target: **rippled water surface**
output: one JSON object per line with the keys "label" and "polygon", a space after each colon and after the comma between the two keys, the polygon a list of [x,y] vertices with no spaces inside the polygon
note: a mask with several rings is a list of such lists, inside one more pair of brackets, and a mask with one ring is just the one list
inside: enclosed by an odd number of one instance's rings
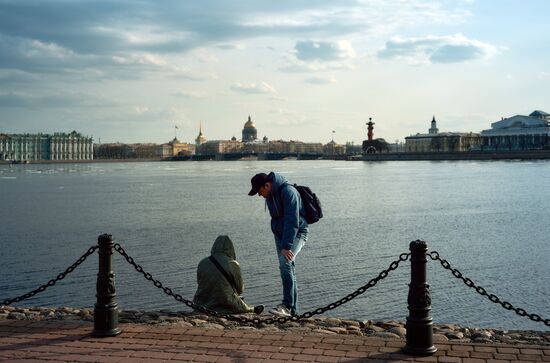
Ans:
{"label": "rippled water surface", "polygon": [[[251,304],[277,305],[282,295],[273,239],[262,198],[247,196],[250,177],[257,172],[277,170],[293,182],[309,185],[322,199],[325,215],[322,221],[311,226],[310,239],[298,257],[297,268],[302,312],[326,305],[364,285],[408,249],[410,241],[420,239],[475,282],[504,300],[546,319],[550,318],[550,162],[382,162],[308,161],[236,161],[232,162],[174,162],[65,164],[0,166],[0,300],[20,295],[45,283],[74,262],[104,233],[112,234],[145,270],[188,299],[192,299],[196,286],[195,274],[198,261],[208,255],[216,235],[228,234],[235,243],[246,286],[245,297]],[[547,330],[544,324],[531,322],[482,297],[435,262],[429,260],[428,267],[434,322],[515,329]],[[330,313],[334,316],[359,319],[405,319],[410,264],[406,262],[366,293]],[[18,305],[23,306],[94,306],[97,256],[93,255],[74,272],[53,287]],[[188,309],[164,294],[131,268],[120,256],[115,256],[119,307],[123,309]]]}

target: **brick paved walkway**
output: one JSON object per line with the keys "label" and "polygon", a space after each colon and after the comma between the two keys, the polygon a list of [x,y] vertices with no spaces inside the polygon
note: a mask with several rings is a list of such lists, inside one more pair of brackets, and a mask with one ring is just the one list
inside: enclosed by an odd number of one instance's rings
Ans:
{"label": "brick paved walkway", "polygon": [[94,325],[90,323],[58,321],[21,321],[5,320],[0,322],[0,360],[14,362],[72,361],[85,362],[188,362],[276,362],[299,361],[334,362],[398,362],[403,361],[475,363],[531,362],[538,361],[550,362],[550,347],[526,345],[522,346],[455,343],[436,344],[438,351],[435,355],[426,357],[414,357],[402,354],[403,340],[387,340],[365,337],[334,335],[306,335],[240,330],[218,330],[172,326],[120,324],[124,332],[116,337],[96,338],[89,335]]}

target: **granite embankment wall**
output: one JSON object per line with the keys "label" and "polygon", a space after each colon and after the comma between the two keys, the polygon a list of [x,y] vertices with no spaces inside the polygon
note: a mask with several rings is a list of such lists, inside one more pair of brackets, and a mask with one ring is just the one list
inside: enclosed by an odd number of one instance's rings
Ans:
{"label": "granite embankment wall", "polygon": [[505,151],[493,152],[445,152],[403,153],[390,153],[368,154],[352,158],[351,160],[370,161],[437,161],[470,160],[533,160],[550,159],[550,150],[533,150],[531,151],[514,151],[509,152]]}

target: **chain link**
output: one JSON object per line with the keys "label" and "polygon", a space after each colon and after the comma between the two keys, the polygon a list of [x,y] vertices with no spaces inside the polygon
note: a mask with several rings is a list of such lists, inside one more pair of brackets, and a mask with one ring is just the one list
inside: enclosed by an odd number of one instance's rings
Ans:
{"label": "chain link", "polygon": [[45,284],[36,289],[18,297],[1,301],[0,305],[10,305],[13,303],[19,302],[35,295],[38,293],[42,292],[48,288],[55,285],[57,281],[64,279],[66,275],[72,272],[81,264],[92,254],[98,249],[98,245],[96,245],[89,248],[87,252],[83,255],[74,263],[70,266],[63,272],[57,275],[56,279],[52,279]]}
{"label": "chain link", "polygon": [[136,263],[133,258],[129,256],[121,245],[116,243],[113,248],[122,255],[126,260],[131,265],[148,280],[152,282],[154,286],[164,291],[164,293],[172,297],[177,301],[182,303],[191,308],[208,315],[242,323],[265,324],[272,324],[277,323],[282,324],[288,321],[297,321],[301,319],[306,319],[333,309],[352,300],[358,296],[364,293],[370,288],[374,286],[381,280],[388,276],[388,273],[398,268],[400,262],[408,261],[411,253],[402,253],[397,260],[392,262],[388,269],[381,271],[378,276],[372,279],[366,284],[343,298],[335,302],[329,304],[324,307],[318,308],[312,311],[306,312],[300,315],[285,317],[271,317],[262,319],[257,317],[252,318],[245,316],[217,312],[196,304],[193,302],[184,298],[179,294],[173,292],[173,290],[165,286],[158,280],[154,279],[150,273],[144,271],[143,267]]}
{"label": "chain link", "polygon": [[441,258],[437,251],[432,251],[426,254],[434,261],[439,261],[443,268],[450,270],[453,275],[457,278],[462,280],[467,286],[476,290],[476,292],[483,296],[486,296],[491,302],[500,304],[504,308],[507,310],[513,310],[518,315],[523,317],[527,317],[533,321],[538,322],[543,322],[546,326],[550,326],[550,319],[545,319],[541,318],[538,314],[531,314],[527,313],[524,309],[515,307],[510,303],[506,301],[502,301],[497,295],[487,293],[486,289],[482,287],[477,285],[470,279],[464,277],[462,273],[458,270],[451,267],[450,263],[446,260]]}

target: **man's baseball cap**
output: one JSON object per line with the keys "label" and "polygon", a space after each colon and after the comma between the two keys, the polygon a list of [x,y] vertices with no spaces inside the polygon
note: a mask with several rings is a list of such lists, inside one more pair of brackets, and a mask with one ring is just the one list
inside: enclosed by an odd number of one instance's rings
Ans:
{"label": "man's baseball cap", "polygon": [[252,187],[249,193],[247,194],[250,196],[256,195],[261,187],[266,184],[269,180],[268,175],[264,173],[258,173],[251,178],[251,183]]}

